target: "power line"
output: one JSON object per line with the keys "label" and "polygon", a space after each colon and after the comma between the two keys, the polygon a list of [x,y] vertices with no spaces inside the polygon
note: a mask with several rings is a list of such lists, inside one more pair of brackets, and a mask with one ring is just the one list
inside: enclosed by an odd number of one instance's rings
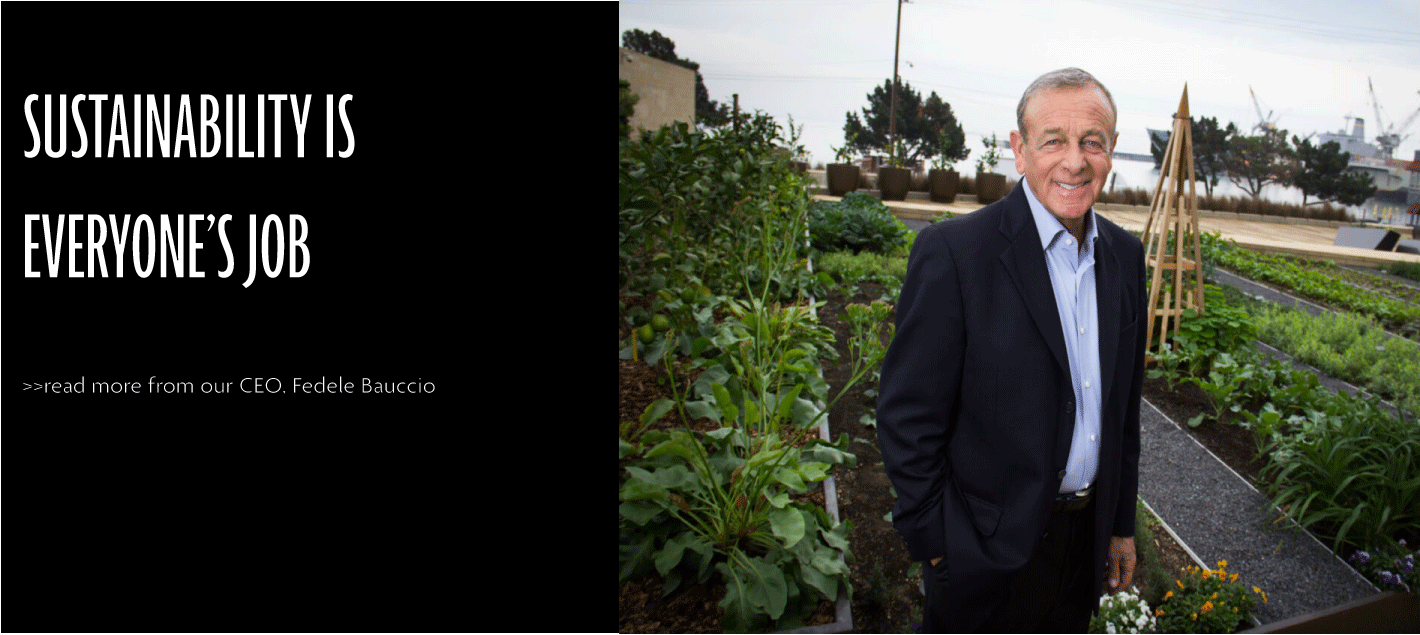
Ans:
{"label": "power line", "polygon": [[1304,35],[1316,35],[1342,38],[1371,43],[1386,43],[1400,45],[1420,44],[1420,32],[1364,26],[1356,26],[1246,11],[1234,8],[1216,9],[1208,7],[1171,4],[1166,7],[1158,4],[1126,0],[1088,0],[1093,3],[1121,7],[1127,7],[1174,17],[1186,17],[1225,25],[1254,26],[1285,30]]}

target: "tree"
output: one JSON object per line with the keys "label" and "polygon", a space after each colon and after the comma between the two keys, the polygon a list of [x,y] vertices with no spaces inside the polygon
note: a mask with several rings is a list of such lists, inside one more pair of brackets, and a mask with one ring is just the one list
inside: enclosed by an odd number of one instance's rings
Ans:
{"label": "tree", "polygon": [[[1234,124],[1230,122],[1226,128],[1220,129],[1216,118],[1190,119],[1190,129],[1193,146],[1195,180],[1202,181],[1207,195],[1211,197],[1213,189],[1226,172],[1226,162],[1228,150],[1228,140],[1239,132]],[[1161,137],[1156,137],[1151,134],[1151,151],[1153,155],[1156,169],[1162,169],[1162,163],[1168,141]]]}
{"label": "tree", "polygon": [[629,82],[623,79],[619,79],[619,108],[620,138],[624,139],[629,138],[630,129],[629,121],[634,112],[634,106],[639,100],[639,95],[630,92],[629,87]]}
{"label": "tree", "polygon": [[886,152],[901,164],[918,159],[927,160],[939,155],[944,145],[948,148],[945,157],[952,161],[965,159],[971,151],[965,147],[965,135],[949,105],[933,91],[924,102],[920,94],[912,89],[908,83],[898,82],[896,128],[899,144],[898,152],[891,148],[888,136],[892,94],[891,80],[886,80],[882,86],[876,87],[867,96],[870,105],[862,110],[862,119],[854,112],[846,112],[845,139],[861,154],[870,154],[874,151]]}
{"label": "tree", "polygon": [[679,58],[675,53],[675,42],[656,31],[648,34],[638,29],[631,29],[622,34],[622,46],[627,49],[687,68],[696,72],[696,125],[708,127],[716,127],[729,123],[731,119],[730,106],[710,99],[697,63],[687,59]]}
{"label": "tree", "polygon": [[[1337,141],[1329,141],[1319,146],[1313,146],[1309,140],[1292,136],[1292,142],[1295,146],[1299,166],[1292,183],[1303,192],[1303,206],[1331,201],[1346,205],[1359,205],[1372,196],[1377,188],[1371,175],[1348,171],[1350,156],[1342,151]],[[1307,196],[1315,196],[1318,200],[1307,203]]]}
{"label": "tree", "polygon": [[1288,143],[1286,130],[1268,130],[1257,136],[1236,136],[1229,141],[1229,152],[1225,162],[1228,178],[1240,188],[1248,192],[1254,199],[1259,198],[1263,187],[1269,184],[1291,184],[1295,170],[1295,154]]}
{"label": "tree", "polygon": [[1216,117],[1198,119],[1190,123],[1193,146],[1195,178],[1203,182],[1207,196],[1211,197],[1214,188],[1219,182],[1221,176],[1226,173],[1229,150],[1229,140],[1238,134],[1238,128],[1231,122],[1224,128],[1220,128]]}

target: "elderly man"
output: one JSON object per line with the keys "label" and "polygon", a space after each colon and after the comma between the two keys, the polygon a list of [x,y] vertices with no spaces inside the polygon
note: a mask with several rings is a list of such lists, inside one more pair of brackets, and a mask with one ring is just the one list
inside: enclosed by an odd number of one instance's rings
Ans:
{"label": "elderly man", "polygon": [[887,471],[899,498],[892,519],[913,558],[924,562],[924,630],[935,632],[1085,631],[1107,576],[1110,591],[1129,586],[1133,572],[1140,401],[1147,315],[1141,241],[1091,210],[1112,166],[1118,114],[1109,91],[1089,73],[1073,68],[1048,73],[1027,87],[1017,109],[1017,130],[1009,135],[1021,181],[1006,197],[978,211],[927,227],[915,239],[896,315],[897,332],[883,365],[878,410],[879,439]]}

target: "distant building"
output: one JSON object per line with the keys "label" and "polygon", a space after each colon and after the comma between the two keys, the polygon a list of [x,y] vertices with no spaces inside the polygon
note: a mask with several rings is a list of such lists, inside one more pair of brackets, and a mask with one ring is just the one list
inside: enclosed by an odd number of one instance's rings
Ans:
{"label": "distant building", "polygon": [[1387,158],[1379,147],[1365,141],[1364,119],[1355,117],[1352,130],[1348,133],[1344,128],[1336,133],[1317,133],[1318,145],[1333,141],[1339,144],[1342,151],[1352,155],[1348,170],[1371,175],[1377,188],[1376,194],[1361,205],[1363,220],[1397,224],[1415,224],[1415,217],[1409,213],[1410,208],[1420,202],[1420,151],[1416,152],[1415,161],[1403,161]]}
{"label": "distant building", "polygon": [[1416,150],[1414,161],[1403,161],[1392,159],[1377,159],[1354,155],[1350,169],[1371,174],[1375,177],[1377,188],[1376,194],[1362,205],[1363,219],[1394,224],[1417,225],[1418,218],[1415,211],[1420,204],[1420,150]]}
{"label": "distant building", "polygon": [[629,123],[634,139],[639,133],[639,129],[655,130],[677,121],[685,122],[695,129],[695,71],[687,68],[619,47],[619,78],[630,82],[630,92],[639,96]]}

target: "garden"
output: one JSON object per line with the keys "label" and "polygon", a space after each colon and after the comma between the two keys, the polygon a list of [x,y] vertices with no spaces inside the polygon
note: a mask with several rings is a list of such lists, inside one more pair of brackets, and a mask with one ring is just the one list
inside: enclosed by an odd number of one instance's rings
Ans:
{"label": "garden", "polygon": [[[874,411],[878,367],[892,336],[893,309],[914,235],[873,196],[852,192],[840,201],[813,203],[795,166],[796,139],[770,118],[756,113],[706,133],[672,126],[621,143],[619,161],[619,631],[624,632],[779,632],[834,622],[839,595],[849,599],[855,632],[911,632],[921,615],[916,570],[890,523],[892,493],[877,452]],[[1318,316],[1276,306],[1223,285],[1206,288],[1206,313],[1189,315],[1147,374],[1145,396],[1379,587],[1413,592],[1420,581],[1412,566],[1420,521],[1420,430],[1412,415],[1420,397],[1415,286],[1389,276],[1249,252],[1207,235],[1203,241],[1207,265],[1272,285],[1335,310]],[[1136,596],[1111,598],[1101,616],[1119,616],[1111,633],[1149,627],[1165,632],[1227,632],[1239,626],[1267,590],[1253,587],[1239,565],[1197,568],[1141,504]],[[1315,374],[1268,355],[1255,344],[1260,341],[1363,390],[1354,395],[1324,388]],[[830,514],[825,483],[832,477],[837,518]]]}

